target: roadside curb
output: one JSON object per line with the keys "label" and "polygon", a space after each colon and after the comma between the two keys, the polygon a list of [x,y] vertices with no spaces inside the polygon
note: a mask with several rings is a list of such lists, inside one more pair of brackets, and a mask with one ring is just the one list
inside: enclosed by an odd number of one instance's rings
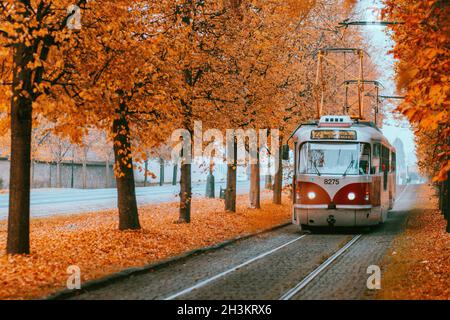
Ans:
{"label": "roadside curb", "polygon": [[248,239],[252,237],[273,231],[287,226],[291,224],[291,222],[287,222],[267,229],[262,230],[254,233],[246,234],[209,246],[197,248],[182,254],[140,267],[134,267],[125,269],[116,273],[111,274],[98,279],[88,281],[81,286],[81,289],[73,290],[65,289],[61,291],[58,291],[43,298],[43,300],[64,300],[81,294],[89,290],[95,290],[109,285],[113,283],[124,279],[133,276],[146,273],[152,270],[157,270],[170,265],[184,260],[192,256],[209,252],[222,248],[242,240]]}

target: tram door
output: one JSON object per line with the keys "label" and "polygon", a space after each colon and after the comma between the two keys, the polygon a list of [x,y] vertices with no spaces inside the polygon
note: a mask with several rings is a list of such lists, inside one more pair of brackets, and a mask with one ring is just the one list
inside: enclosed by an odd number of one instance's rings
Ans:
{"label": "tram door", "polygon": [[381,159],[382,181],[382,214],[387,216],[387,212],[389,208],[390,197],[389,196],[389,183],[390,161],[390,149],[383,145],[381,147]]}
{"label": "tram door", "polygon": [[396,198],[397,177],[396,174],[396,153],[393,151],[391,151],[390,156],[390,165],[389,186],[389,198],[390,202],[389,203],[389,209],[392,209]]}
{"label": "tram door", "polygon": [[381,205],[382,190],[382,186],[383,182],[380,174],[381,172],[381,143],[374,143],[373,145],[371,173],[372,177],[371,204],[377,210],[379,210]]}

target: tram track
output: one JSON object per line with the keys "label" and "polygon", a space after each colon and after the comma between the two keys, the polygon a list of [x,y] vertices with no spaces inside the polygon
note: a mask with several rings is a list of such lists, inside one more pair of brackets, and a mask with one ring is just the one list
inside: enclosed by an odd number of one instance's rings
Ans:
{"label": "tram track", "polygon": [[414,193],[409,187],[400,189],[397,206],[389,216],[389,221],[367,233],[363,232],[353,233],[299,234],[296,227],[291,225],[272,233],[238,242],[231,246],[208,254],[199,255],[153,272],[131,277],[107,287],[83,293],[76,299],[119,299],[208,300],[212,299],[225,300],[279,299],[283,300],[314,299],[359,299],[363,297],[371,297],[372,293],[366,286],[368,266],[378,265],[391,242],[401,230],[409,209]]}
{"label": "tram track", "polygon": [[[301,293],[305,288],[321,275],[328,271],[333,267],[333,263],[349,251],[350,248],[356,245],[360,241],[363,236],[362,234],[356,235],[350,240],[341,248],[338,250],[326,260],[310,273],[306,276],[292,288],[284,293],[278,300],[290,300]],[[403,187],[398,197],[398,200],[402,199],[408,189],[409,185],[405,185],[407,186]]]}
{"label": "tram track", "polygon": [[284,293],[278,300],[289,300],[296,295],[315,279],[318,276],[323,272],[325,272],[333,263],[336,260],[344,254],[349,248],[357,243],[363,235],[359,234],[355,236],[341,248],[338,250],[325,261],[305,277],[291,289]]}
{"label": "tram track", "polygon": [[[205,286],[211,284],[215,281],[228,275],[240,269],[266,257],[310,235],[311,234],[304,234],[275,248],[258,255],[218,274],[201,281],[194,285],[170,295],[164,298],[164,300],[173,300],[179,298]],[[346,252],[349,248],[357,243],[363,235],[362,234],[358,234],[353,237],[340,248],[332,254],[321,264],[306,276],[292,288],[284,293],[278,300],[289,300],[302,290],[318,276],[323,272],[325,272],[333,263],[336,260]]]}
{"label": "tram track", "polygon": [[270,255],[298,241],[306,237],[309,234],[304,234],[297,237],[275,248],[258,255],[239,264],[216,275],[201,281],[194,285],[183,290],[166,297],[164,300],[173,300],[177,298],[187,294],[195,290],[203,287],[239,269]]}

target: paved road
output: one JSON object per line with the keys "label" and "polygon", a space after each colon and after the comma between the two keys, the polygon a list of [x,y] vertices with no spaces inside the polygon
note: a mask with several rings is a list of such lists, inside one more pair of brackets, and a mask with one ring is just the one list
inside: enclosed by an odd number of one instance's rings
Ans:
{"label": "paved road", "polygon": [[425,186],[412,185],[407,187],[390,213],[388,221],[383,225],[372,230],[353,229],[332,233],[303,234],[293,225],[235,243],[222,249],[188,258],[158,270],[125,279],[100,289],[78,295],[75,299],[163,299],[167,298],[180,299],[278,299],[343,246],[358,233],[362,233],[362,237],[292,299],[371,299],[376,292],[367,289],[366,284],[368,276],[366,267],[379,264],[381,259],[397,234],[403,230],[406,219],[411,210],[418,210],[429,202],[422,196]]}
{"label": "paved road", "polygon": [[[117,193],[116,189],[91,189],[87,190],[81,189],[34,189],[31,194],[31,216],[36,217],[63,214],[67,214],[116,208],[117,204]],[[163,186],[156,186],[136,188],[137,201],[139,205],[178,201],[177,196],[179,192],[179,186],[165,185]],[[6,219],[8,210],[8,195],[4,194],[0,196],[0,220]],[[193,193],[194,197],[205,196],[205,183],[193,184]],[[237,184],[237,194],[243,194],[249,191],[249,181],[239,181]],[[216,195],[219,196],[220,186],[225,188],[226,182],[216,183]]]}

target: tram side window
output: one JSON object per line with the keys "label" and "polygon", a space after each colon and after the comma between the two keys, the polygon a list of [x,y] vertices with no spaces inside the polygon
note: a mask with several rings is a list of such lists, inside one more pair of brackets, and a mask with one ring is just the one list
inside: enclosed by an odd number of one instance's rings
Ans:
{"label": "tram side window", "polygon": [[388,182],[388,174],[390,170],[390,158],[389,160],[390,151],[387,147],[383,146],[382,145],[381,156],[381,167],[383,174],[383,184],[384,190],[387,190]]}
{"label": "tram side window", "polygon": [[396,172],[396,154],[397,153],[393,152],[391,154],[391,172]]}
{"label": "tram side window", "polygon": [[381,149],[381,144],[379,143],[374,143],[373,148],[373,153],[372,151],[373,156],[372,161],[373,161],[372,165],[373,171],[372,169],[372,174],[374,174],[378,173],[382,171],[380,163]]}
{"label": "tram side window", "polygon": [[361,147],[361,153],[359,165],[359,170],[361,175],[368,174],[369,174],[370,162],[370,144],[362,144]]}

